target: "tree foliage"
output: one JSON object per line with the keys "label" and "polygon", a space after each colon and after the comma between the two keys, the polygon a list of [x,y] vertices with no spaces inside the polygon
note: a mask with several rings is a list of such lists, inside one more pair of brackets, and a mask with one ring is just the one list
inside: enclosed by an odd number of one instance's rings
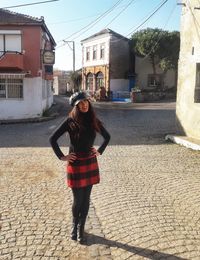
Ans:
{"label": "tree foliage", "polygon": [[153,28],[148,28],[143,30],[139,31],[132,35],[131,40],[132,38],[132,46],[134,51],[137,56],[142,57],[148,57],[152,65],[153,73],[156,74],[156,65],[159,65],[161,69],[165,72],[171,69],[177,70],[178,59],[179,55],[180,43],[180,37],[179,32],[175,31],[171,32],[156,28],[152,29]]}
{"label": "tree foliage", "polygon": [[165,72],[170,69],[172,69],[177,70],[178,64],[179,53],[180,47],[180,33],[176,31],[172,31],[174,32],[167,32],[165,36],[161,38],[160,45],[161,46],[160,49],[159,57],[160,61],[159,64],[162,70]]}
{"label": "tree foliage", "polygon": [[79,91],[79,90],[81,83],[82,79],[82,75],[81,70],[79,70],[77,71],[71,72],[70,75],[70,79],[72,80],[74,87],[74,91]]}

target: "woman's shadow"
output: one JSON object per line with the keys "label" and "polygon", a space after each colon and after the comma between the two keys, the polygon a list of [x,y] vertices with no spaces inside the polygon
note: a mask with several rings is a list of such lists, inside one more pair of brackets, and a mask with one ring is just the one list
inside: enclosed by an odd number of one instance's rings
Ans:
{"label": "woman's shadow", "polygon": [[104,245],[108,247],[114,247],[119,248],[134,254],[135,255],[137,255],[145,257],[149,259],[157,260],[160,259],[167,259],[169,258],[171,260],[188,260],[185,258],[183,258],[175,256],[171,254],[168,254],[157,251],[139,247],[131,246],[130,245],[119,242],[113,240],[109,240],[103,237],[97,235],[86,233],[87,240],[84,243],[84,245],[90,246],[96,244]]}

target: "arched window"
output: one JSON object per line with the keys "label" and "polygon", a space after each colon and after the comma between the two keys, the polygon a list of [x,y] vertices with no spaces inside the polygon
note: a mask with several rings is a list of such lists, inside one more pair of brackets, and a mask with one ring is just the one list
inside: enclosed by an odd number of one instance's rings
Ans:
{"label": "arched window", "polygon": [[93,74],[92,73],[88,73],[86,77],[86,90],[92,91],[93,89]]}
{"label": "arched window", "polygon": [[102,72],[98,72],[96,78],[96,90],[97,90],[101,87],[105,87],[104,84],[104,76]]}

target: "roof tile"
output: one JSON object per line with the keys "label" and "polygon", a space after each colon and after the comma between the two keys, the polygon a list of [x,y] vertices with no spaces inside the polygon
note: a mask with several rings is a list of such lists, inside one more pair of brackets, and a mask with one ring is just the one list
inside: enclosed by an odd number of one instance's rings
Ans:
{"label": "roof tile", "polygon": [[3,25],[8,24],[25,23],[30,24],[28,23],[35,24],[41,24],[43,22],[43,18],[38,18],[22,14],[14,12],[12,12],[8,10],[4,9],[0,9],[0,24]]}

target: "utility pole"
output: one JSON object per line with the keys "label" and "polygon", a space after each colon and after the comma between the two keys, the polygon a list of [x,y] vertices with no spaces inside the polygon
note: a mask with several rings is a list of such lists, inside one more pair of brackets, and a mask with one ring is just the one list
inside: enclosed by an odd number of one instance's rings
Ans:
{"label": "utility pole", "polygon": [[[62,40],[66,43],[67,43],[68,47],[73,51],[73,72],[75,72],[75,42],[73,41]],[[72,47],[71,47],[69,43],[72,43]]]}

